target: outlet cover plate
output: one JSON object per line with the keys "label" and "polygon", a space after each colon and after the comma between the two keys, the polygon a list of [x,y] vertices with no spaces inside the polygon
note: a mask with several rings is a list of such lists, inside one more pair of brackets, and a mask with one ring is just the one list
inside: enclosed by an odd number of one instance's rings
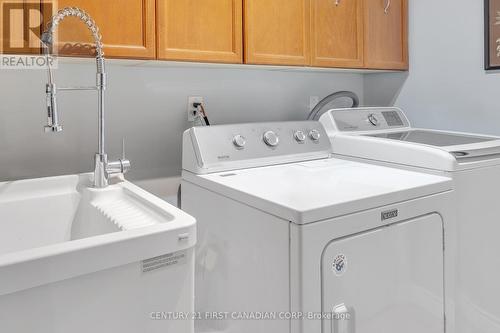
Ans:
{"label": "outlet cover plate", "polygon": [[189,97],[188,98],[187,108],[188,116],[188,121],[193,122],[196,120],[197,116],[197,109],[192,105],[195,103],[199,103],[204,104],[204,98],[200,96],[191,96]]}

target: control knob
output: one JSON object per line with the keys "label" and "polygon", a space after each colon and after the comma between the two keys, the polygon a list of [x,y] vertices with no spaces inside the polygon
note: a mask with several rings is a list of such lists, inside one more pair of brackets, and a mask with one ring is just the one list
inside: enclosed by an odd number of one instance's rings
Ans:
{"label": "control knob", "polygon": [[264,132],[263,139],[266,144],[267,145],[271,147],[276,147],[279,143],[279,138],[277,134],[275,132],[271,131]]}
{"label": "control knob", "polygon": [[295,140],[300,143],[304,143],[306,139],[306,136],[303,131],[298,130],[298,131],[295,132],[294,135]]}
{"label": "control knob", "polygon": [[375,115],[375,113],[374,115],[373,113],[368,116],[368,121],[374,126],[379,126],[379,121]]}
{"label": "control knob", "polygon": [[309,136],[312,141],[317,142],[320,140],[321,134],[318,130],[312,130],[309,132]]}
{"label": "control knob", "polygon": [[240,135],[235,135],[233,139],[233,143],[237,148],[242,149],[246,144],[246,138],[244,136]]}

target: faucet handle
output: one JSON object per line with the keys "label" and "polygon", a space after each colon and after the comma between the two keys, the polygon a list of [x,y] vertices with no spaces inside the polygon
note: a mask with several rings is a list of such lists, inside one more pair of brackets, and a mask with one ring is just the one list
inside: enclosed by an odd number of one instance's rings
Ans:
{"label": "faucet handle", "polygon": [[122,156],[123,157],[116,161],[107,162],[106,171],[109,175],[120,174],[124,174],[128,172],[131,168],[131,162],[127,159],[125,157],[125,138],[123,138],[122,141]]}
{"label": "faucet handle", "polygon": [[122,160],[125,160],[126,159],[125,152],[125,139],[123,136],[122,141]]}
{"label": "faucet handle", "polygon": [[126,152],[125,145],[125,139],[123,136],[122,141],[122,156],[120,160],[122,167],[122,173],[124,173],[128,172],[131,168],[131,162],[126,157],[126,155],[125,150]]}

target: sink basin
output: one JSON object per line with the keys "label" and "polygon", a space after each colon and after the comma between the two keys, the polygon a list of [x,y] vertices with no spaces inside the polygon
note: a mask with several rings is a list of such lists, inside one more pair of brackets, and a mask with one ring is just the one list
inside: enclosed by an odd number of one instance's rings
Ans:
{"label": "sink basin", "polygon": [[129,182],[122,180],[104,189],[91,188],[91,174],[75,175],[0,183],[0,332],[87,332],[91,331],[126,332],[163,332],[167,331],[192,332],[192,323],[187,320],[153,320],[153,314],[159,311],[176,312],[193,312],[193,275],[194,263],[193,248],[196,242],[196,224],[192,217]]}

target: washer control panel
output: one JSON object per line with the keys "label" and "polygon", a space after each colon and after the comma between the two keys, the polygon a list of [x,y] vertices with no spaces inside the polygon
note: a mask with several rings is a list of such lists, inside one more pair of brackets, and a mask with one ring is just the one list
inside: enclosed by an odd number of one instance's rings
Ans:
{"label": "washer control panel", "polygon": [[407,118],[401,110],[397,108],[353,108],[351,109],[344,109],[332,110],[322,116],[320,120],[329,131],[332,130],[343,132],[352,132],[371,131],[409,128],[410,124]]}
{"label": "washer control panel", "polygon": [[[314,121],[293,122],[257,123],[198,127],[194,127],[184,132],[183,145],[183,166],[187,171],[204,169],[208,171],[219,170],[229,170],[236,165],[240,167],[278,164],[294,161],[303,161],[320,158],[327,158],[332,152],[330,141],[321,123]],[[196,158],[196,163],[188,161]],[[197,164],[188,168],[187,164]]]}

